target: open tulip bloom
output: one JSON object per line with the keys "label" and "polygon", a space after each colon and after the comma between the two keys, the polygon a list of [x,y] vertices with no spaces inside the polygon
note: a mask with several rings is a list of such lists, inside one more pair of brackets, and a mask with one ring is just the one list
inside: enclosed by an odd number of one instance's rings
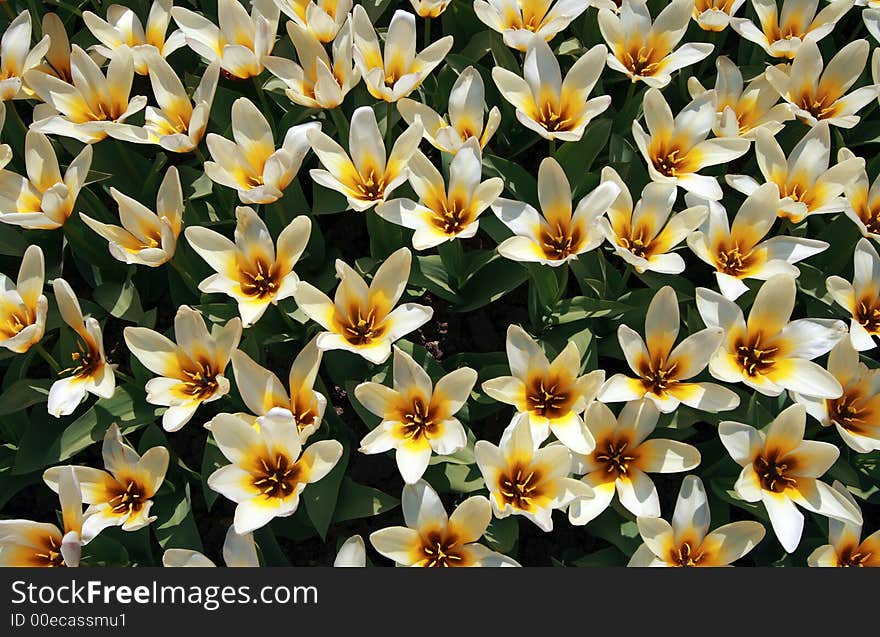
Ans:
{"label": "open tulip bloom", "polygon": [[155,213],[138,201],[120,192],[114,188],[110,188],[110,193],[118,207],[121,226],[103,223],[80,212],[81,219],[100,236],[107,240],[110,254],[122,263],[145,265],[149,267],[157,267],[169,261],[175,255],[177,239],[182,228],[182,217],[184,209],[183,193],[177,169],[171,165],[167,171],[158,190]]}
{"label": "open tulip bloom", "polygon": [[504,187],[503,179],[496,177],[481,182],[482,166],[480,147],[476,139],[471,137],[459,150],[450,163],[448,187],[440,173],[425,155],[418,151],[413,154],[409,162],[409,181],[418,196],[418,202],[404,197],[386,201],[378,205],[375,210],[376,214],[393,223],[414,230],[412,244],[415,250],[425,250],[459,238],[472,238],[478,230],[480,214],[497,200]]}
{"label": "open tulip bloom", "polygon": [[764,538],[765,530],[761,523],[753,521],[739,521],[726,524],[709,533],[710,513],[707,495],[701,479],[696,476],[685,476],[676,502],[671,524],[662,518],[642,516],[637,518],[637,524],[643,543],[632,555],[628,567],[711,567],[728,566],[748,553]]}
{"label": "open tulip bloom", "polygon": [[734,461],[743,468],[734,487],[737,496],[748,502],[760,502],[764,504],[776,537],[788,553],[794,552],[800,542],[805,518],[796,505],[814,513],[847,523],[862,525],[862,516],[857,506],[819,478],[837,461],[840,452],[834,444],[804,439],[806,412],[804,406],[795,404],[782,411],[763,432],[743,423],[727,421],[719,423],[719,435],[724,446]]}
{"label": "open tulip bloom", "polygon": [[379,40],[371,19],[362,5],[356,4],[353,11],[354,59],[368,90],[374,98],[388,102],[395,102],[407,96],[420,86],[426,77],[443,61],[453,44],[453,36],[446,36],[432,43],[420,52],[416,53],[416,24],[414,15],[402,10],[395,11],[385,36],[384,47],[380,47]]}
{"label": "open tulip bloom", "polygon": [[117,136],[126,128],[118,126],[146,106],[147,100],[145,96],[130,96],[134,74],[133,55],[129,46],[117,47],[104,75],[91,56],[74,44],[71,53],[72,84],[36,69],[32,69],[25,74],[25,82],[43,103],[34,108],[34,120],[29,129],[40,133],[66,136],[87,144],[98,142],[109,136]]}
{"label": "open tulip bloom", "polygon": [[60,493],[67,472],[72,470],[81,488],[83,502],[89,505],[83,514],[81,537],[84,545],[106,528],[119,525],[124,531],[136,531],[145,527],[158,518],[150,515],[154,497],[164,481],[169,461],[169,452],[164,446],[156,446],[149,449],[142,455],[124,441],[117,424],[113,423],[108,429],[104,437],[102,455],[106,471],[85,466],[58,466],[47,469],[43,475],[44,482],[54,491]]}
{"label": "open tulip bloom", "polygon": [[499,66],[493,68],[492,77],[502,96],[515,107],[516,117],[522,125],[549,140],[576,141],[581,139],[588,124],[598,115],[606,110],[612,101],[610,95],[588,98],[603,69],[603,59],[606,54],[605,45],[596,45],[580,56],[563,79],[558,61],[546,41],[535,35],[529,43],[523,66],[523,77]]}
{"label": "open tulip bloom", "polygon": [[467,441],[464,428],[454,416],[466,402],[477,379],[477,372],[467,366],[457,369],[439,379],[435,385],[421,366],[399,348],[394,347],[393,368],[393,388],[374,382],[361,383],[354,389],[357,400],[368,410],[381,418],[381,423],[361,440],[360,452],[367,454],[383,453],[394,448],[396,462],[401,475],[407,484],[413,484],[420,480],[428,466],[433,452],[439,455],[450,455],[464,448]]}
{"label": "open tulip bloom", "polygon": [[[855,156],[846,158],[829,168],[831,146],[828,122],[819,122],[796,144],[787,158],[782,148],[769,131],[761,129],[757,133],[755,152],[758,165],[765,182],[775,183],[779,190],[781,199],[779,216],[798,224],[810,215],[840,212],[847,208],[847,201],[843,195],[846,185],[852,182],[864,168],[864,159]],[[751,176],[728,174],[726,178],[727,183],[736,190],[748,195],[758,188],[759,182]]]}
{"label": "open tulip bloom", "polygon": [[306,30],[322,43],[331,42],[344,28],[343,26],[352,11],[353,0],[273,0],[281,12],[291,18],[292,23],[301,28]]}
{"label": "open tulip bloom", "polygon": [[851,42],[839,50],[825,67],[817,43],[808,40],[802,44],[790,65],[782,65],[768,68],[766,72],[767,79],[783,99],[793,106],[795,115],[803,122],[814,125],[820,121],[826,121],[829,125],[844,128],[852,128],[860,121],[857,112],[880,96],[880,86],[874,84],[846,93],[858,79],[867,61],[870,46],[867,40],[862,39]]}
{"label": "open tulip bloom", "polygon": [[602,183],[617,184],[619,193],[607,210],[607,218],[599,217],[597,222],[599,231],[622,259],[639,273],[653,271],[665,274],[678,274],[684,271],[685,265],[683,258],[672,250],[706,219],[708,212],[706,205],[696,205],[674,214],[672,210],[676,200],[677,191],[674,185],[666,183],[649,183],[642,192],[640,199],[635,207],[627,186],[612,167],[604,167],[601,174]]}
{"label": "open tulip bloom", "polygon": [[217,0],[218,26],[199,13],[178,6],[171,9],[171,14],[184,36],[186,44],[195,52],[210,62],[217,61],[227,75],[241,79],[256,77],[263,71],[263,59],[271,54],[275,41],[280,13],[278,7],[270,0],[253,0],[250,15],[239,0]]}
{"label": "open tulip bloom", "polygon": [[763,240],[777,219],[780,202],[777,185],[768,182],[753,191],[742,204],[731,223],[723,206],[717,202],[707,202],[710,213],[700,229],[689,234],[686,242],[695,255],[714,268],[719,290],[727,299],[734,301],[749,290],[744,279],[766,280],[772,276],[782,273],[796,277],[801,273],[794,263],[820,253],[829,247],[829,243],[819,240],[779,235]]}
{"label": "open tulip bloom", "polygon": [[244,328],[251,327],[261,318],[270,305],[292,296],[299,279],[293,269],[306,247],[311,233],[311,220],[303,215],[294,218],[279,234],[276,247],[265,224],[251,207],[236,207],[235,243],[222,235],[205,227],[194,226],[186,229],[186,237],[191,246],[211,267],[216,273],[203,280],[198,287],[203,292],[225,294],[236,301]]}
{"label": "open tulip bloom", "polygon": [[231,117],[233,141],[212,132],[207,135],[206,142],[213,160],[204,162],[204,171],[213,182],[236,190],[241,201],[246,204],[265,204],[275,202],[283,196],[283,192],[296,176],[309,147],[309,132],[320,130],[320,123],[314,122],[293,126],[287,130],[281,146],[277,151],[270,125],[266,118],[249,99],[242,97],[233,102]]}
{"label": "open tulip bloom", "polygon": [[116,136],[128,142],[157,144],[167,151],[178,153],[187,153],[197,149],[205,133],[220,74],[219,64],[215,61],[206,68],[191,98],[169,63],[154,51],[146,56],[152,90],[158,106],[148,105],[145,109],[145,124],[141,127],[126,124],[116,127]]}
{"label": "open tulip bloom", "polygon": [[361,80],[360,73],[353,61],[353,38],[350,19],[332,41],[332,60],[320,40],[309,30],[293,21],[287,22],[287,33],[297,53],[298,63],[283,57],[268,56],[263,60],[266,68],[286,84],[285,93],[292,102],[307,108],[327,109],[339,107],[347,94]]}
{"label": "open tulip bloom", "polygon": [[723,31],[729,26],[731,17],[735,15],[740,8],[745,2],[745,0],[695,0],[693,12],[693,18],[704,31],[717,32]]}
{"label": "open tulip bloom", "polygon": [[32,97],[34,93],[23,79],[26,72],[38,66],[50,46],[50,39],[45,33],[40,41],[31,49],[32,24],[30,11],[24,10],[8,24],[0,40],[0,102],[15,99],[22,99]]}
{"label": "open tulip bloom", "polygon": [[580,502],[582,498],[593,498],[593,490],[584,482],[571,478],[571,452],[563,445],[550,445],[539,449],[534,442],[528,415],[519,413],[505,429],[498,446],[486,440],[477,441],[474,449],[477,465],[485,481],[494,515],[499,519],[514,515],[520,515],[530,520],[543,531],[550,532],[553,528],[552,512],[556,509],[563,509],[573,502]]}
{"label": "open tulip bloom", "polygon": [[313,389],[323,354],[318,348],[313,338],[295,358],[289,372],[287,389],[277,376],[257,363],[241,350],[235,350],[231,357],[237,387],[248,409],[257,416],[255,421],[258,425],[263,417],[271,416],[277,420],[286,419],[299,430],[303,442],[320,427],[327,404],[327,398]]}
{"label": "open tulip bloom", "polygon": [[43,292],[45,277],[45,264],[42,250],[36,245],[31,245],[26,250],[22,258],[17,280],[13,281],[5,275],[0,274],[0,345],[15,353],[24,353],[41,340],[45,330],[49,302]]}
{"label": "open tulip bloom", "polygon": [[871,350],[877,346],[876,337],[880,336],[880,256],[869,240],[862,237],[857,244],[854,253],[854,272],[852,284],[836,274],[826,279],[826,287],[836,303],[847,311],[851,315],[849,335],[853,345],[859,351]]}
{"label": "open tulip bloom", "polygon": [[843,386],[843,393],[840,397],[832,399],[820,399],[791,392],[792,399],[805,406],[807,413],[820,422],[825,427],[834,425],[843,440],[850,448],[859,453],[868,453],[880,449],[880,370],[870,369],[859,360],[859,354],[848,339],[842,339],[831,351],[828,357],[827,370]]}
{"label": "open tulip bloom", "polygon": [[81,547],[84,542],[81,536],[83,524],[83,496],[80,484],[73,467],[64,467],[58,473],[58,483],[57,488],[61,509],[63,527],[59,528],[54,524],[21,519],[8,519],[0,520],[0,567],[76,567],[80,565]]}
{"label": "open tulip bloom", "polygon": [[418,118],[423,126],[423,136],[433,146],[439,150],[453,154],[462,148],[469,139],[476,138],[481,149],[485,147],[494,135],[501,121],[501,113],[498,106],[492,106],[484,122],[485,89],[481,74],[473,67],[469,66],[461,72],[452,87],[448,101],[448,120],[426,105],[409,98],[403,98],[397,102],[397,108],[402,118],[410,125]]}
{"label": "open tulip bloom", "polygon": [[127,347],[143,366],[159,376],[146,383],[147,401],[153,404],[167,406],[162,419],[163,428],[170,432],[177,431],[189,421],[202,403],[216,400],[229,392],[230,384],[224,374],[232,352],[237,348],[242,332],[241,320],[236,317],[230,320],[222,327],[214,326],[210,334],[200,312],[187,306],[180,306],[174,320],[176,343],[159,333],[144,327],[126,327],[123,333]]}
{"label": "open tulip bloom", "polygon": [[421,480],[413,484],[405,485],[402,496],[402,508],[406,526],[389,527],[373,532],[370,536],[370,542],[377,551],[400,566],[417,567],[517,567],[519,563],[504,555],[491,550],[478,542],[486,531],[492,518],[492,510],[489,500],[480,495],[472,496],[460,503],[451,515],[447,515],[439,496],[427,482]]}
{"label": "open tulip bloom", "polygon": [[539,263],[555,267],[577,259],[579,255],[595,249],[602,244],[604,237],[600,230],[599,221],[621,192],[621,186],[614,182],[605,181],[583,198],[572,213],[572,190],[564,171],[557,161],[548,157],[541,162],[538,174],[538,197],[543,215],[534,209],[530,204],[499,197],[492,206],[493,213],[515,234],[498,245],[497,250],[503,256],[514,261]]}
{"label": "open tulip bloom", "polygon": [[474,0],[473,5],[474,11],[479,19],[487,26],[501,34],[505,45],[521,51],[526,51],[533,38],[539,37],[546,41],[550,41],[586,10],[596,0],[550,0],[543,2],[531,2],[527,0]]}
{"label": "open tulip bloom", "polygon": [[768,278],[758,291],[746,321],[740,308],[720,294],[705,288],[698,288],[696,292],[696,305],[704,322],[708,327],[721,328],[724,332],[724,339],[709,361],[709,370],[713,377],[727,383],[741,382],[767,396],[777,396],[786,390],[818,398],[839,398],[843,392],[840,383],[824,369],[812,360],[830,351],[847,334],[845,324],[840,320],[807,318],[790,321],[795,301],[796,285],[794,278],[784,273]]}
{"label": "open tulip bloom", "polygon": [[55,230],[64,225],[72,213],[79,193],[86,181],[93,155],[91,146],[85,146],[70,164],[62,177],[56,153],[50,140],[43,134],[32,129],[25,134],[25,159],[27,177],[4,169],[0,171],[0,222],[28,229]]}
{"label": "open tulip bloom", "polygon": [[241,535],[263,527],[273,519],[292,515],[299,506],[301,493],[308,485],[324,478],[338,462],[343,452],[342,444],[334,440],[325,440],[314,443],[303,449],[299,430],[284,418],[277,419],[271,416],[263,419],[258,430],[245,420],[232,414],[221,414],[213,419],[211,431],[220,450],[231,463],[216,470],[207,478],[209,487],[237,504],[234,517],[234,530]]}
{"label": "open tulip bloom", "polygon": [[379,130],[375,114],[370,106],[356,108],[351,119],[348,153],[333,139],[319,130],[310,131],[307,138],[324,169],[310,169],[312,181],[345,195],[351,210],[364,211],[385,200],[390,193],[405,182],[409,174],[408,163],[417,149],[422,136],[422,124],[417,121],[412,124],[398,137],[387,155],[383,138]]}
{"label": "open tulip bloom", "polygon": [[507,329],[506,348],[511,375],[498,377],[485,381],[482,386],[484,392],[496,400],[513,406],[529,422],[535,447],[539,447],[552,434],[573,452],[585,454],[593,450],[595,442],[581,415],[593,400],[605,376],[604,370],[597,370],[584,375],[580,375],[581,355],[576,344],[570,341],[551,363],[539,344],[519,326],[511,325]]}
{"label": "open tulip bloom", "polygon": [[689,43],[676,48],[686,31],[695,8],[693,0],[673,0],[666,5],[653,21],[645,0],[622,0],[619,14],[606,8],[599,10],[598,19],[600,31],[610,50],[607,60],[608,67],[625,74],[634,82],[641,81],[650,87],[661,88],[669,84],[673,72],[702,60],[712,52],[714,45],[707,43]]}
{"label": "open tulip bloom", "polygon": [[651,88],[644,94],[643,107],[647,134],[636,119],[632,124],[632,134],[639,149],[647,163],[648,172],[652,181],[678,186],[691,193],[712,200],[720,199],[723,193],[715,177],[698,174],[705,167],[729,162],[745,154],[750,148],[749,140],[731,137],[706,138],[715,124],[716,112],[713,95],[707,92],[693,100],[674,117],[668,104],[659,89]]}
{"label": "open tulip bloom", "polygon": [[735,392],[714,383],[688,381],[694,376],[703,371],[723,338],[723,332],[720,328],[710,327],[689,336],[675,347],[680,328],[678,301],[674,289],[666,285],[658,291],[649,305],[645,321],[645,340],[636,332],[624,324],[618,327],[618,337],[621,348],[632,371],[636,374],[635,378],[622,374],[616,374],[606,381],[598,393],[597,399],[603,402],[628,402],[646,398],[652,401],[662,413],[671,413],[682,403],[695,409],[712,413],[735,409],[741,400]]}
{"label": "open tulip bloom", "polygon": [[341,260],[336,260],[336,272],[340,282],[333,300],[317,288],[306,282],[301,282],[295,289],[294,298],[302,311],[326,330],[317,336],[317,347],[323,351],[341,349],[358,354],[374,364],[382,364],[391,354],[391,346],[398,339],[425,324],[433,315],[433,308],[413,303],[405,303],[395,308],[405,290],[409,278],[412,256],[408,248],[401,248],[393,253],[379,266],[369,286],[357,272]]}
{"label": "open tulip bloom", "polygon": [[[226,534],[222,550],[223,559],[226,567],[259,567],[260,565],[257,549],[252,533],[239,534],[235,532],[234,526],[230,526]],[[162,557],[162,566],[167,567],[215,567],[214,562],[198,551],[180,548],[171,548],[165,550]]]}
{"label": "open tulip bloom", "polygon": [[758,129],[764,129],[775,135],[784,128],[786,122],[794,118],[792,105],[780,102],[779,93],[768,80],[765,73],[758,75],[745,84],[740,68],[727,56],[719,56],[716,60],[717,73],[715,87],[707,90],[694,75],[688,78],[688,89],[691,97],[695,99],[707,91],[712,92],[717,118],[712,130],[717,137],[739,137],[754,141]]}
{"label": "open tulip bloom", "polygon": [[[808,565],[812,567],[880,567],[880,529],[862,540],[862,525],[830,518],[828,522],[828,534],[829,544],[823,545],[814,550],[807,558]],[[835,481],[832,486],[839,493],[854,507],[858,508],[857,502],[841,482]]]}
{"label": "open tulip bloom", "polygon": [[91,11],[84,11],[82,15],[83,20],[94,37],[101,43],[93,47],[94,51],[105,58],[111,59],[118,47],[126,45],[132,48],[135,71],[141,75],[148,75],[147,57],[154,53],[164,58],[185,45],[184,33],[178,29],[166,37],[171,16],[172,0],[153,0],[145,27],[132,9],[114,3],[107,8],[106,21]]}
{"label": "open tulip bloom", "polygon": [[64,279],[56,278],[53,282],[53,289],[57,306],[62,319],[76,334],[77,350],[70,354],[71,366],[59,372],[65,376],[54,382],[49,390],[47,408],[49,414],[58,417],[70,415],[90,392],[100,398],[111,398],[116,390],[115,375],[116,364],[108,363],[105,356],[102,330],[97,320],[92,315],[84,318],[78,299],[70,286]]}
{"label": "open tulip bloom", "polygon": [[752,0],[751,4],[759,20],[759,25],[747,18],[732,18],[730,22],[732,28],[743,38],[757,44],[771,56],[779,58],[793,58],[805,41],[817,42],[831,33],[837,22],[854,5],[854,0],[837,0],[827,3],[825,7],[817,13],[819,0],[783,0],[781,10],[777,7],[777,0]]}
{"label": "open tulip bloom", "polygon": [[584,477],[580,481],[590,488],[595,497],[575,500],[568,509],[571,524],[582,526],[594,519],[609,507],[616,491],[621,505],[636,516],[660,516],[660,506],[658,492],[648,473],[675,473],[688,471],[698,466],[701,459],[699,451],[693,446],[679,441],[649,437],[656,427],[660,413],[651,400],[627,402],[617,418],[605,404],[600,402],[592,402],[584,416],[585,423],[595,441],[595,446],[591,454],[575,454],[573,458],[573,472]]}

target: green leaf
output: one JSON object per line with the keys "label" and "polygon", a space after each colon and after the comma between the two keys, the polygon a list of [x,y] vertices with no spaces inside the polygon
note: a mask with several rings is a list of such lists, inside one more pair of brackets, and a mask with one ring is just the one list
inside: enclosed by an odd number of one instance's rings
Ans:
{"label": "green leaf", "polygon": [[93,299],[113,316],[120,319],[139,324],[144,313],[137,290],[129,277],[123,283],[111,282],[104,283],[96,288],[93,293]]}
{"label": "green leaf", "polygon": [[192,513],[189,484],[185,484],[184,489],[162,496],[155,497],[154,512],[158,518],[152,525],[157,540],[163,549],[174,548],[185,548],[199,551],[203,550],[201,539]]}
{"label": "green leaf", "polygon": [[343,455],[329,473],[323,478],[317,482],[308,486],[303,492],[302,496],[308,516],[321,538],[325,539],[327,531],[337,505],[342,480],[348,464],[349,450],[347,445],[343,444]]}
{"label": "green leaf", "polygon": [[348,477],[344,477],[341,486],[337,500],[337,504],[333,513],[332,522],[335,523],[378,515],[394,508],[399,505],[399,500],[377,489],[356,483]]}
{"label": "green leaf", "polygon": [[0,394],[0,417],[24,410],[31,406],[45,402],[52,383],[52,379],[31,379],[25,378],[14,382]]}

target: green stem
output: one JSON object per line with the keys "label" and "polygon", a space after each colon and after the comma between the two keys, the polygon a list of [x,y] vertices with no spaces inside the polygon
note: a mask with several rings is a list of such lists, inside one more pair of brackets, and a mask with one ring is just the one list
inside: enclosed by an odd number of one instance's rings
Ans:
{"label": "green stem", "polygon": [[424,32],[423,49],[428,47],[431,42],[431,18],[427,16],[424,20]]}
{"label": "green stem", "polygon": [[60,366],[57,362],[44,348],[41,343],[37,343],[32,346],[34,350],[50,367],[54,374],[58,374],[61,370]]}
{"label": "green stem", "polygon": [[269,123],[273,131],[273,135],[275,134],[273,117],[271,115],[271,111],[270,107],[260,83],[258,76],[254,76],[252,79],[254,88],[260,103],[261,109],[263,114]]}
{"label": "green stem", "polygon": [[118,149],[126,170],[127,175],[131,177],[134,180],[143,179],[143,175],[138,173],[139,172],[132,162],[130,156],[131,151],[126,149],[122,141],[114,138],[114,143]]}
{"label": "green stem", "polygon": [[625,271],[623,275],[621,285],[621,289],[625,291],[628,282],[633,272],[633,267],[631,264],[627,263]]}
{"label": "green stem", "polygon": [[340,106],[329,110],[332,119],[336,127],[337,137],[339,142],[347,147],[349,135],[349,126],[348,121]]}
{"label": "green stem", "polygon": [[194,155],[198,161],[201,166],[204,166],[206,159],[203,153],[197,145],[192,151]]}
{"label": "green stem", "polygon": [[625,110],[628,109],[630,101],[631,101],[635,93],[637,86],[638,82],[634,81],[631,81],[627,90],[624,102],[622,106],[621,110]]}
{"label": "green stem", "polygon": [[553,157],[555,155],[556,149],[556,140],[557,139],[553,138],[549,140],[549,157]]}
{"label": "green stem", "polygon": [[392,123],[391,121],[394,107],[392,102],[388,101],[386,104],[386,119],[385,142],[386,151],[390,152],[391,144],[391,139]]}

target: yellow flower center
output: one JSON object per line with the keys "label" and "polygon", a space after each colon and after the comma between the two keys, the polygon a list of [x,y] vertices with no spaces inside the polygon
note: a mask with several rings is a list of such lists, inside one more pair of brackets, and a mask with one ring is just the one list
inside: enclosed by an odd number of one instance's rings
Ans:
{"label": "yellow flower center", "polygon": [[42,538],[43,544],[33,555],[37,558],[38,566],[49,567],[65,567],[66,565],[60,550],[60,545],[53,535],[47,535]]}
{"label": "yellow flower center", "polygon": [[779,494],[789,488],[797,487],[797,479],[790,475],[796,464],[795,458],[790,457],[780,458],[776,452],[760,455],[753,461],[753,467],[759,478],[762,489]]}
{"label": "yellow flower center", "polygon": [[373,169],[369,169],[366,175],[360,175],[355,185],[355,189],[360,199],[367,201],[377,201],[382,200],[386,186],[384,175],[378,173]]}
{"label": "yellow flower center", "polygon": [[207,361],[197,361],[190,369],[181,369],[185,387],[184,392],[193,398],[199,400],[204,400],[214,395],[220,385],[216,378],[219,373],[214,371],[212,363]]}
{"label": "yellow flower center", "polygon": [[551,260],[562,260],[574,254],[576,254],[582,243],[581,233],[579,228],[569,228],[558,222],[553,228],[543,225],[540,231],[540,245],[546,257]]}
{"label": "yellow flower center", "polygon": [[569,412],[573,398],[567,384],[560,379],[542,375],[532,379],[527,386],[526,399],[528,410],[536,415],[550,419],[558,418]]}
{"label": "yellow flower center", "polygon": [[858,303],[854,314],[854,319],[872,335],[880,335],[880,297],[865,297]]}
{"label": "yellow flower center", "polygon": [[658,396],[663,396],[671,386],[678,382],[676,371],[679,362],[675,361],[669,366],[665,360],[656,360],[651,362],[645,362],[640,370],[640,375],[642,379],[642,383],[645,389]]}
{"label": "yellow flower center", "polygon": [[359,306],[350,309],[348,315],[342,322],[342,334],[345,339],[353,345],[366,345],[376,339],[381,337],[385,332],[386,328],[378,319],[376,308],[370,307],[366,312]]}
{"label": "yellow flower center", "polygon": [[872,556],[871,552],[861,550],[860,546],[849,545],[843,548],[838,555],[838,567],[865,567]]}
{"label": "yellow flower center", "polygon": [[840,425],[849,431],[857,433],[865,429],[865,425],[871,424],[867,419],[871,412],[863,403],[864,397],[861,392],[853,388],[845,388],[843,395],[839,398],[825,400],[830,420]]}
{"label": "yellow flower center", "polygon": [[839,110],[839,106],[837,103],[839,96],[831,94],[827,92],[821,92],[813,88],[808,88],[796,101],[797,105],[812,115],[818,120],[828,119],[833,117]]}
{"label": "yellow flower center", "polygon": [[618,243],[635,256],[641,258],[646,259],[653,253],[653,239],[648,236],[648,230],[644,227],[630,229],[629,232],[622,233],[618,237]]}
{"label": "yellow flower center", "polygon": [[252,473],[252,485],[259,490],[264,497],[284,499],[293,493],[299,481],[300,470],[299,466],[284,454],[279,454],[273,458],[269,457],[261,457],[256,471]]}
{"label": "yellow flower center", "polygon": [[432,531],[421,538],[421,546],[420,550],[425,567],[457,567],[465,565],[465,560],[458,538],[452,535],[447,535],[437,531]]}
{"label": "yellow flower center", "polygon": [[421,397],[414,397],[407,407],[403,409],[400,417],[403,425],[403,434],[408,440],[417,441],[428,438],[436,432],[438,425],[436,420],[436,416],[432,411],[430,405],[426,405],[424,401]]}
{"label": "yellow flower center", "polygon": [[630,464],[636,460],[637,456],[632,453],[632,451],[628,452],[629,441],[624,440],[620,441],[612,440],[607,440],[603,444],[598,445],[593,457],[597,463],[604,466],[606,473],[611,474],[616,478],[619,477],[627,476],[630,468]]}
{"label": "yellow flower center", "polygon": [[4,322],[0,322],[0,333],[7,338],[13,337],[32,322],[28,317],[26,313],[22,311],[11,311],[6,314]]}
{"label": "yellow flower center", "polygon": [[273,272],[273,267],[261,259],[257,259],[252,268],[242,269],[240,286],[242,291],[245,295],[260,298],[273,297],[277,291],[279,284],[277,277],[277,272]]}
{"label": "yellow flower center", "polygon": [[880,206],[875,205],[873,206],[868,205],[867,202],[864,202],[854,208],[860,220],[865,224],[868,233],[875,234],[880,234]]}
{"label": "yellow flower center", "polygon": [[754,260],[753,249],[745,249],[736,242],[729,246],[719,246],[716,252],[715,259],[718,271],[738,278],[743,277],[749,270]]}
{"label": "yellow flower center", "polygon": [[433,210],[434,214],[431,219],[433,225],[446,235],[453,236],[459,233],[467,227],[472,222],[472,215],[467,202],[455,198],[449,202],[444,198],[440,201],[439,210]]}
{"label": "yellow flower center", "polygon": [[113,489],[111,497],[107,500],[113,514],[120,515],[132,515],[138,513],[143,507],[147,499],[144,495],[145,491],[142,485],[131,479],[124,482],[117,482],[117,486]]}
{"label": "yellow flower center", "polygon": [[757,334],[750,338],[745,338],[738,341],[735,347],[735,356],[740,369],[749,376],[753,377],[764,374],[772,368],[776,362],[774,358],[780,348],[771,342],[766,344],[761,344],[761,335]]}
{"label": "yellow flower center", "polygon": [[501,474],[498,480],[498,485],[500,496],[504,503],[510,504],[513,508],[521,510],[531,510],[534,506],[535,499],[543,495],[544,490],[541,483],[542,474],[529,466],[517,463]]}
{"label": "yellow flower center", "polygon": [[623,51],[620,61],[633,75],[645,77],[652,76],[659,71],[660,64],[665,55],[660,51],[653,47],[644,45],[638,41],[631,43],[627,50]]}
{"label": "yellow flower center", "polygon": [[72,353],[71,357],[73,364],[69,367],[60,371],[58,375],[65,374],[80,378],[87,378],[93,376],[101,364],[100,352],[92,348],[91,344],[83,342],[81,338],[77,338],[77,345],[78,351]]}
{"label": "yellow flower center", "polygon": [[543,103],[538,110],[535,120],[549,132],[558,132],[570,130],[573,126],[573,118],[564,104],[556,106],[548,100]]}
{"label": "yellow flower center", "polygon": [[673,548],[670,555],[669,562],[675,566],[680,567],[693,567],[698,566],[705,558],[704,552],[691,546],[690,542],[684,542],[678,548]]}

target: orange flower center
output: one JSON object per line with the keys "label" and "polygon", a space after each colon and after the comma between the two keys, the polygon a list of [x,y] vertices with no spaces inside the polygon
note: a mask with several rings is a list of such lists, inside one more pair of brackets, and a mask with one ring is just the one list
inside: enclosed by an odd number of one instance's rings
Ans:
{"label": "orange flower center", "polygon": [[857,305],[854,318],[863,327],[870,333],[874,335],[880,335],[880,297],[875,298],[865,297]]}
{"label": "orange flower center", "polygon": [[735,347],[735,356],[740,369],[749,376],[754,377],[763,374],[772,369],[776,362],[774,356],[778,353],[780,348],[772,343],[761,344],[761,334],[756,334],[752,338],[747,337],[738,341]]}

